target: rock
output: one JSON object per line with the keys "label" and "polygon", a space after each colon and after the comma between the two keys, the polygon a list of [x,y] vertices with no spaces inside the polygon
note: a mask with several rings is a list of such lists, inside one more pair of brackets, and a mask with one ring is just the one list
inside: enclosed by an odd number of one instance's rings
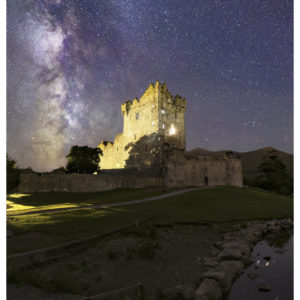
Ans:
{"label": "rock", "polygon": [[241,253],[246,255],[250,255],[250,249],[248,245],[243,241],[232,241],[230,242],[224,243],[222,246],[223,249],[229,248],[233,249],[237,249],[237,250],[241,251]]}
{"label": "rock", "polygon": [[217,281],[220,287],[223,291],[227,291],[231,288],[231,284],[233,280],[233,276],[224,270],[213,270],[211,271],[207,271],[202,274],[201,278],[206,278],[213,279]]}
{"label": "rock", "polygon": [[250,279],[254,279],[258,277],[259,275],[256,273],[247,273],[247,275]]}
{"label": "rock", "polygon": [[190,300],[194,298],[195,288],[195,286],[193,285],[179,285],[172,288],[167,288],[162,291],[162,295],[164,298],[165,299],[172,300],[179,299]]}
{"label": "rock", "polygon": [[272,291],[271,290],[271,286],[267,284],[263,283],[259,283],[261,284],[257,284],[259,285],[257,286],[259,291],[266,292]]}
{"label": "rock", "polygon": [[218,263],[217,261],[211,258],[206,257],[206,258],[203,259],[203,263],[206,267],[210,267],[213,268],[217,267]]}
{"label": "rock", "polygon": [[228,261],[224,261],[219,264],[218,269],[219,270],[223,270],[227,273],[231,273],[233,278],[235,279],[236,278],[241,274],[243,273],[244,267],[243,263],[240,261],[234,260],[230,260]]}
{"label": "rock", "polygon": [[217,281],[213,279],[211,279],[205,278],[200,285],[196,291],[194,295],[194,299],[197,300],[218,300],[222,299],[222,292],[220,287]]}
{"label": "rock", "polygon": [[220,252],[218,256],[218,258],[220,261],[229,260],[240,260],[242,257],[242,252],[240,250],[232,248],[226,248]]}
{"label": "rock", "polygon": [[10,238],[14,236],[14,234],[11,230],[7,229],[7,238]]}
{"label": "rock", "polygon": [[244,265],[248,266],[252,264],[253,262],[253,261],[250,256],[249,254],[249,256],[245,255],[244,254],[241,258],[241,262],[242,261]]}

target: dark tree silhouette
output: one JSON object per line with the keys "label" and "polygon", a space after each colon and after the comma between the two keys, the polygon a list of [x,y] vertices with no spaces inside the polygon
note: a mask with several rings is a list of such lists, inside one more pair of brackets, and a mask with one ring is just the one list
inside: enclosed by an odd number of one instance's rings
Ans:
{"label": "dark tree silhouette", "polygon": [[258,172],[255,178],[255,185],[265,189],[275,191],[279,193],[288,195],[293,193],[293,180],[288,173],[285,165],[276,154],[276,151],[272,150],[273,151],[268,151],[267,155],[263,159],[259,167],[258,168]]}
{"label": "dark tree silhouette", "polygon": [[6,160],[7,178],[7,192],[11,192],[17,187],[19,183],[19,179],[20,171],[16,166],[16,161],[10,158],[9,155],[7,155]]}
{"label": "dark tree silhouette", "polygon": [[100,155],[102,155],[102,150],[98,148],[93,148],[86,146],[72,146],[70,150],[70,152],[66,157],[68,158],[68,162],[66,168],[67,172],[72,173],[93,173],[98,171],[99,169]]}
{"label": "dark tree silhouette", "polygon": [[159,171],[161,167],[162,159],[162,152],[163,148],[162,139],[158,134],[154,133],[152,134],[143,136],[136,142],[127,144],[125,147],[125,151],[129,149],[129,157],[126,161],[126,168],[134,168],[140,170],[154,170]]}

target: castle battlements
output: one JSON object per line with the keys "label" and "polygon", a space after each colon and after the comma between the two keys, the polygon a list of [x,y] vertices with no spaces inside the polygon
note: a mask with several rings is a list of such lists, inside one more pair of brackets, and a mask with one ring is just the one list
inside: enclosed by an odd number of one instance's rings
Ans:
{"label": "castle battlements", "polygon": [[127,115],[131,109],[132,110],[133,110],[145,104],[146,102],[151,101],[160,102],[159,100],[166,102],[165,104],[169,104],[183,108],[187,107],[186,106],[186,99],[178,95],[174,96],[173,96],[167,88],[167,87],[166,83],[161,83],[157,80],[155,84],[151,83],[149,85],[144,93],[139,100],[136,96],[132,101],[128,100],[121,104],[121,110],[123,117],[126,111]]}

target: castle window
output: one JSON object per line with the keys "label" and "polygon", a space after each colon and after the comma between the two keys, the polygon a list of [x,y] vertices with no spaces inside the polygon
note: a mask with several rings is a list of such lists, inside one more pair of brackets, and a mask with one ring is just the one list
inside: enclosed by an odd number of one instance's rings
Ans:
{"label": "castle window", "polygon": [[134,138],[136,141],[136,135],[135,133]]}
{"label": "castle window", "polygon": [[169,131],[169,135],[172,136],[170,135],[175,135],[176,131],[176,130],[173,124],[172,124]]}
{"label": "castle window", "polygon": [[162,129],[165,129],[165,124],[162,124]]}
{"label": "castle window", "polygon": [[140,116],[139,117],[139,113],[136,113],[136,120],[138,120]]}
{"label": "castle window", "polygon": [[165,114],[165,110],[163,108],[161,111],[162,114]]}
{"label": "castle window", "polygon": [[152,126],[156,125],[155,124],[155,121],[152,121]]}

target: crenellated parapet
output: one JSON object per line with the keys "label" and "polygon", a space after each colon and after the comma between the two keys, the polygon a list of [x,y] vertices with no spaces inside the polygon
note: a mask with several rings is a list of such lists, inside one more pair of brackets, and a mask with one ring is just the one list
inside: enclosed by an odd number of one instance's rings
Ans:
{"label": "crenellated parapet", "polygon": [[101,141],[99,145],[96,147],[99,148],[102,150],[106,149],[107,148],[111,148],[113,146],[113,142],[107,141]]}
{"label": "crenellated parapet", "polygon": [[125,113],[126,112],[128,116],[128,114],[131,109],[134,109],[144,104],[148,101],[159,101],[159,99],[167,101],[168,104],[171,104],[175,106],[179,106],[182,108],[186,108],[186,99],[178,95],[174,96],[173,96],[167,88],[167,87],[166,83],[161,83],[157,80],[155,84],[151,83],[148,86],[141,98],[139,100],[136,96],[132,101],[128,100],[121,104],[121,110],[123,117]]}

